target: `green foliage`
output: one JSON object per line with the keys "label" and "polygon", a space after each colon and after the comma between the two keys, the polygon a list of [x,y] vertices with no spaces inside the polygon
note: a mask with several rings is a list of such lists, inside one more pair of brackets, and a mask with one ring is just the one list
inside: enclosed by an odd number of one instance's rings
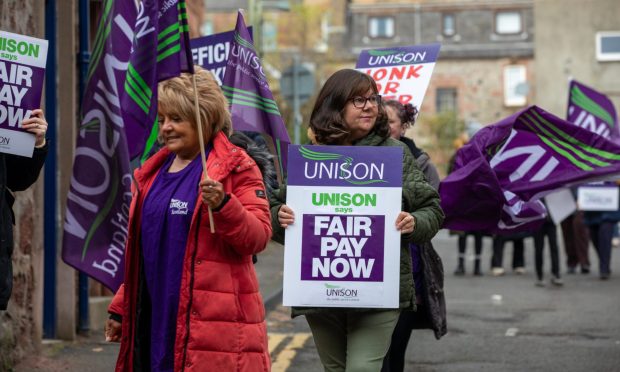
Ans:
{"label": "green foliage", "polygon": [[456,150],[454,146],[455,141],[465,130],[465,124],[464,120],[460,119],[455,112],[442,112],[434,115],[424,115],[420,117],[419,123],[416,123],[416,127],[420,131],[419,136],[421,140],[416,140],[416,144],[422,145],[423,149],[429,153],[433,162],[437,167],[441,175],[445,175],[449,159]]}

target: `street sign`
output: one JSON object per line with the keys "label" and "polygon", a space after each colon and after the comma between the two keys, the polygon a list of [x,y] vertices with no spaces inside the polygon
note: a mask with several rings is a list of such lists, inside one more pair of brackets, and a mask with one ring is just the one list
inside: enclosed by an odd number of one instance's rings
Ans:
{"label": "street sign", "polygon": [[282,72],[282,76],[280,80],[280,88],[282,96],[292,105],[296,94],[299,100],[299,104],[302,105],[314,94],[315,86],[314,72],[306,64],[300,63],[294,63]]}

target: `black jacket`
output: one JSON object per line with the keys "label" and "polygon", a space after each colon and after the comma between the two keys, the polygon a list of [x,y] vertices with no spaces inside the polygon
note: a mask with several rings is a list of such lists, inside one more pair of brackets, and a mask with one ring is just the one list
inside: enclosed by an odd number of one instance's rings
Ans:
{"label": "black jacket", "polygon": [[23,157],[9,154],[0,153],[0,310],[6,310],[12,289],[12,260],[11,258],[13,250],[13,226],[15,220],[12,208],[14,201],[14,197],[12,192],[25,190],[33,184],[37,179],[46,157],[48,149],[46,145],[40,149],[35,148],[32,158]]}

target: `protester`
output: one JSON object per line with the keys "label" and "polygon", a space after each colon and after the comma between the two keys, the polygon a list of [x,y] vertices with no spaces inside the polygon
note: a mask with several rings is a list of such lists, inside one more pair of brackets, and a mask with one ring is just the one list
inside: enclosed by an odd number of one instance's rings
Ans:
{"label": "protester", "polygon": [[12,266],[13,238],[13,227],[15,220],[12,208],[15,199],[14,192],[26,190],[36,181],[43,166],[48,150],[45,136],[48,124],[41,109],[34,109],[29,118],[23,120],[20,126],[35,135],[35,146],[32,158],[5,153],[0,153],[0,280],[0,311],[6,310],[12,292],[13,276]]}
{"label": "protester", "polygon": [[[395,228],[401,232],[401,257],[400,268],[391,268],[400,271],[400,309],[320,308],[293,308],[293,316],[305,315],[312,332],[321,361],[326,371],[379,371],[387,351],[401,309],[413,310],[415,306],[409,243],[421,244],[429,241],[438,232],[443,220],[443,213],[440,208],[437,192],[424,180],[424,176],[414,164],[414,160],[404,144],[389,137],[389,127],[376,84],[370,76],[352,69],[343,69],[333,74],[325,83],[320,91],[312,112],[308,131],[312,144],[359,146],[399,146],[403,148],[403,176],[402,209],[395,222]],[[285,204],[285,190],[284,186],[272,201],[272,217],[275,239],[282,240],[284,229],[296,222],[294,211]]]}
{"label": "protester", "polygon": [[503,267],[503,254],[505,242],[512,241],[513,245],[512,267],[515,274],[521,275],[525,273],[524,242],[525,237],[529,235],[523,232],[521,233],[516,233],[505,235],[497,235],[493,237],[493,251],[491,261],[491,274],[494,276],[501,276],[505,274],[505,271]]}
{"label": "protester", "polygon": [[[430,241],[422,244],[410,244],[410,251],[412,258],[413,275],[416,294],[416,311],[403,311],[400,315],[392,336],[391,344],[383,363],[382,372],[403,371],[407,346],[413,329],[432,329],[438,340],[447,332],[445,298],[443,290],[443,266],[440,258]],[[409,104],[402,105],[398,100],[388,100],[383,105],[387,114],[391,137],[407,144],[417,164],[424,174],[427,181],[437,190],[439,186],[439,178],[436,168],[427,154],[417,147],[412,139],[404,136],[406,130],[414,124],[418,111],[413,105]]]}
{"label": "protester", "polygon": [[[264,249],[271,235],[269,210],[264,183],[256,163],[241,149],[230,142],[231,123],[228,104],[211,73],[195,66],[202,128],[207,158],[208,179],[204,179],[193,99],[192,76],[187,74],[161,82],[158,88],[159,135],[165,146],[136,170],[126,249],[125,281],[109,308],[112,317],[106,325],[106,338],[112,342],[122,340],[117,363],[117,371],[168,371],[173,370],[269,371],[270,365],[263,305],[251,255]],[[215,233],[210,232],[210,207]]]}
{"label": "protester", "polygon": [[[620,210],[613,211],[584,211],[584,223],[588,226],[590,238],[598,255],[599,261],[599,276],[601,280],[605,280],[609,279],[611,272],[610,266],[611,262],[612,244],[613,233],[615,225],[620,221]],[[616,185],[620,184],[620,181],[616,181]]]}
{"label": "protester", "polygon": [[[568,274],[575,274],[578,265],[582,274],[587,274],[590,272],[589,249],[589,235],[588,228],[585,226],[582,211],[577,210],[561,222],[564,246],[566,255],[567,271]],[[576,188],[573,193],[576,198]]]}
{"label": "protester", "polygon": [[[453,236],[455,233],[458,237],[457,245],[458,255],[458,260],[457,267],[454,272],[455,275],[462,276],[465,274],[465,265],[467,241],[468,236],[472,236],[474,239],[474,250],[475,254],[474,269],[474,276],[483,276],[481,268],[482,243],[483,233],[478,231],[459,231],[451,230],[450,232]],[[455,151],[448,163],[448,174],[452,173],[454,166],[458,150],[468,142],[470,137],[468,133],[463,132],[454,142]]]}
{"label": "protester", "polygon": [[564,285],[560,275],[558,246],[557,241],[557,229],[555,224],[548,215],[539,229],[535,231],[533,235],[534,239],[535,255],[535,267],[537,278],[536,285],[541,287],[544,286],[543,276],[543,253],[545,244],[544,241],[546,235],[549,245],[549,250],[551,262],[551,274],[552,272],[551,284],[558,286]]}

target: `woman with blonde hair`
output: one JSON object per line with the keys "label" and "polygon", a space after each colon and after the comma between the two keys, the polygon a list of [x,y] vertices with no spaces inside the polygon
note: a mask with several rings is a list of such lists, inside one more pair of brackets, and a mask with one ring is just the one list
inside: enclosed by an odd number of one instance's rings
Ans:
{"label": "woman with blonde hair", "polygon": [[[165,146],[135,171],[126,253],[125,281],[108,309],[112,315],[106,327],[106,339],[121,342],[116,371],[269,371],[270,365],[263,305],[251,255],[264,249],[271,235],[269,209],[261,174],[256,164],[246,152],[229,141],[231,121],[227,102],[210,72],[196,67],[199,109],[207,159],[206,163],[208,178],[204,178],[193,98],[192,76],[188,74],[161,82],[158,89],[159,136]],[[214,234],[210,230],[211,221],[215,228]],[[207,211],[211,208],[213,221]]]}

